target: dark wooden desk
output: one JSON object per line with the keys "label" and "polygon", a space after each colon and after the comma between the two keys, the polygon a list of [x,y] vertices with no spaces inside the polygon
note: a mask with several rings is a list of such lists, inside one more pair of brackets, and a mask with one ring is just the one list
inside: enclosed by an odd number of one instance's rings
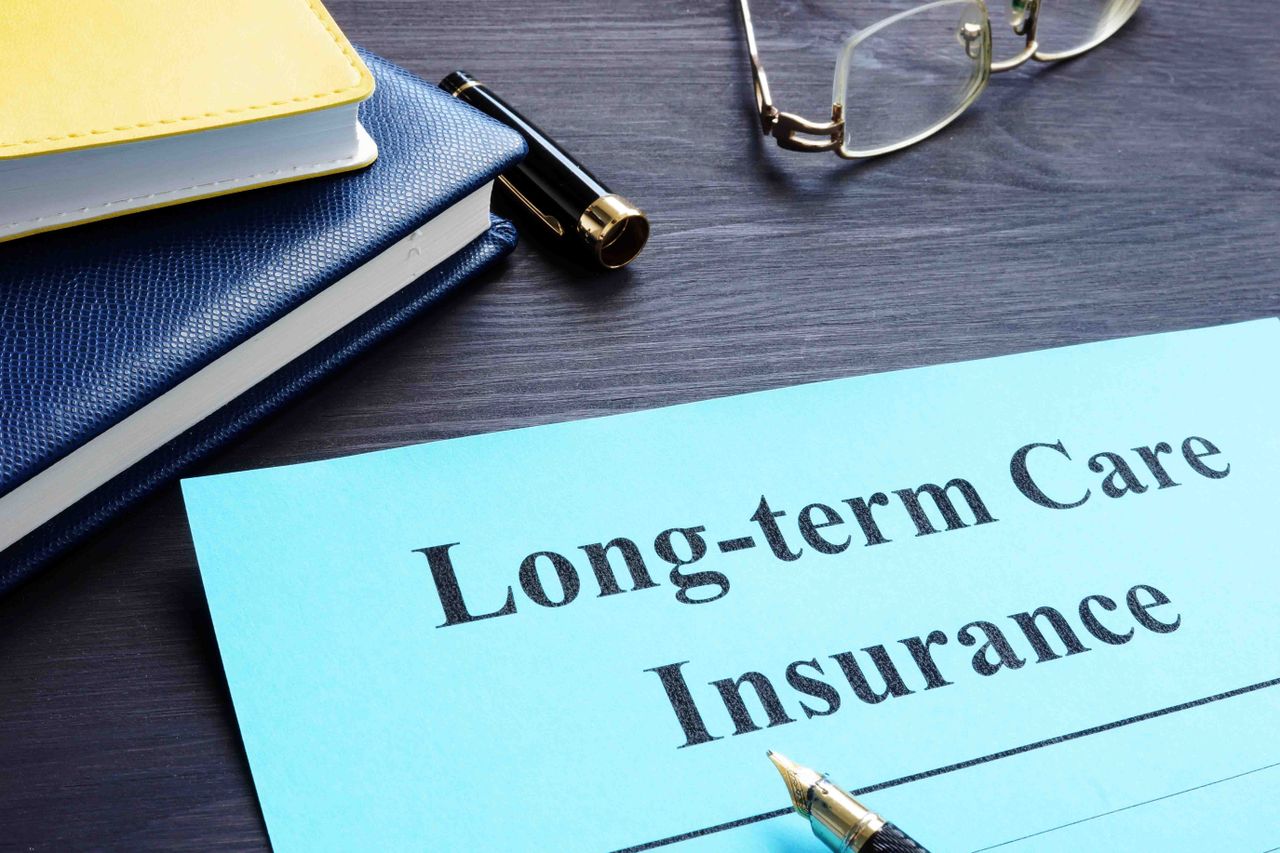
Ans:
{"label": "dark wooden desk", "polygon": [[[461,65],[492,84],[653,216],[653,242],[631,270],[612,276],[565,269],[523,244],[504,267],[320,386],[199,470],[203,473],[288,463],[486,431],[619,412],[807,381],[1280,314],[1280,50],[1280,4],[1151,0],[1124,32],[1089,56],[1058,67],[1025,69],[996,79],[975,109],[933,142],[862,166],[779,150],[755,133],[744,49],[731,2],[455,2],[330,0],[330,9],[352,39],[434,80]],[[259,849],[267,842],[216,651],[177,486],[171,485],[0,603],[0,849]],[[848,31],[814,4],[757,1],[763,51],[781,105],[822,114],[835,47],[816,33]],[[1274,365],[1259,365],[1259,380],[1274,383]]]}

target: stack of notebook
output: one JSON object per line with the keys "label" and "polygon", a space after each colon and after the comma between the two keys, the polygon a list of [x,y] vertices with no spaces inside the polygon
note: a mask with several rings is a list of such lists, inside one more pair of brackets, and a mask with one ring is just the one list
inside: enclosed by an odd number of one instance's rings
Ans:
{"label": "stack of notebook", "polygon": [[[171,0],[164,4],[119,0],[110,4],[28,4],[0,21],[0,76],[21,82],[0,95],[0,239],[0,315],[0,591],[13,585],[44,561],[239,432],[511,250],[515,230],[488,212],[492,180],[525,152],[521,137],[384,59],[351,47],[319,4],[305,0]],[[69,58],[57,75],[35,59],[55,55]]]}

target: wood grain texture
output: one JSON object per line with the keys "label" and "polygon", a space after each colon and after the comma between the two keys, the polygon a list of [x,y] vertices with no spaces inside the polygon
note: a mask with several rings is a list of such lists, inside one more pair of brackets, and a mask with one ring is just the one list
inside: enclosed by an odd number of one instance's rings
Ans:
{"label": "wood grain texture", "polygon": [[[528,239],[504,267],[341,372],[201,468],[207,473],[301,461],[473,433],[605,414],[808,381],[1280,314],[1280,188],[1278,3],[1227,7],[1190,0],[1152,0],[1111,43],[1070,64],[1024,69],[997,79],[974,109],[934,141],[864,165],[781,151],[754,131],[745,56],[732,3],[598,0],[448,2],[329,0],[330,9],[352,39],[435,81],[458,66],[475,73],[558,137],[607,182],[651,212],[652,244],[630,270],[604,276],[547,259]],[[169,487],[0,603],[0,850],[236,850],[265,848],[266,837],[220,667],[177,486]],[[757,1],[762,48],[781,106],[822,114],[846,5]],[[862,24],[894,4],[852,3]]]}

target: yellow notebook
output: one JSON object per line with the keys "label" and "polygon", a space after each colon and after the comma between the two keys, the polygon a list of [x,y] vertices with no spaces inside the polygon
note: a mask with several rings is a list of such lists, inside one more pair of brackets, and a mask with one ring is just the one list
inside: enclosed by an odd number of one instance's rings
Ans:
{"label": "yellow notebook", "polygon": [[0,240],[134,211],[361,167],[375,160],[377,148],[358,123],[356,106],[373,92],[373,77],[318,0],[0,0]]}

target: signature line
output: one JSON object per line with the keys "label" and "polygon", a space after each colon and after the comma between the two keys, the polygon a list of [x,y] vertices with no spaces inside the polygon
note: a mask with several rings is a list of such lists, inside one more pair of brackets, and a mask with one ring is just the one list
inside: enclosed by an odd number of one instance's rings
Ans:
{"label": "signature line", "polygon": [[[1279,685],[1280,677],[1195,700],[1012,748],[949,765],[885,781],[852,791],[854,795],[859,796],[949,773],[1080,738],[1097,734]],[[792,809],[782,808],[616,850],[612,853],[638,853],[790,814]]]}

